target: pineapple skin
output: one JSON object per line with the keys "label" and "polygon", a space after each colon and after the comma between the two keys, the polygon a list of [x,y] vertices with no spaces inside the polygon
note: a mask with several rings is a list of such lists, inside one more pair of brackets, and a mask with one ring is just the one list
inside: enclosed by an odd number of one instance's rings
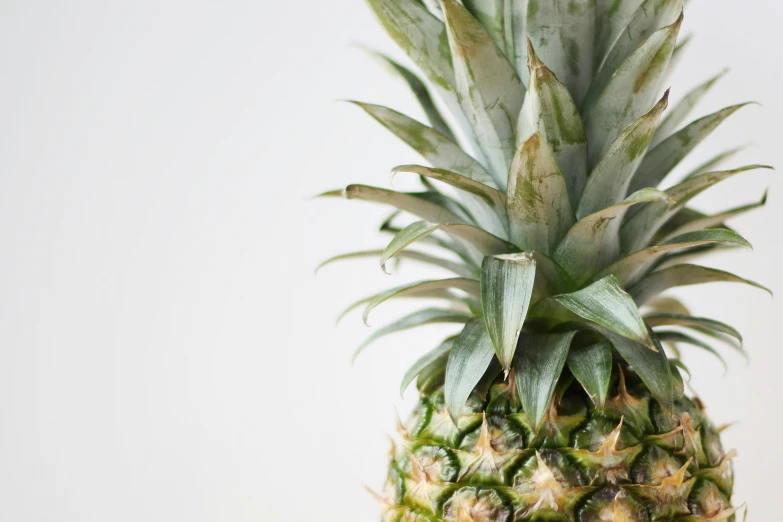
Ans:
{"label": "pineapple skin", "polygon": [[442,383],[425,384],[419,401],[408,421],[398,426],[399,442],[392,450],[387,481],[383,493],[375,495],[383,509],[382,522],[519,522],[523,521],[626,522],[667,521],[735,521],[735,511],[730,502],[733,487],[732,452],[724,452],[718,430],[709,420],[699,400],[683,396],[676,400],[674,415],[666,414],[638,378],[627,367],[616,376],[611,397],[600,411],[576,382],[557,394],[542,427],[534,434],[515,394],[515,389],[498,378],[488,389],[475,391],[456,427],[446,411]]}

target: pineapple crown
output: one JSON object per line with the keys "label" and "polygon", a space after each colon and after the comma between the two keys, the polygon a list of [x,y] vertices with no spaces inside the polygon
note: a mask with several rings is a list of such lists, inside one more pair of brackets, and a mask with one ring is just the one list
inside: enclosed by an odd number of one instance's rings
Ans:
{"label": "pineapple crown", "polygon": [[[719,182],[763,165],[716,171],[736,150],[715,157],[666,190],[656,188],[693,149],[743,104],[729,107],[684,125],[688,114],[721,74],[695,88],[670,110],[662,86],[685,45],[677,43],[683,18],[683,0],[438,0],[367,0],[383,26],[427,78],[462,131],[459,141],[418,75],[389,57],[373,53],[409,85],[427,116],[429,126],[384,106],[353,102],[425,158],[431,166],[407,165],[394,168],[391,175],[416,174],[425,188],[419,192],[402,192],[358,184],[322,194],[390,205],[398,210],[380,228],[395,235],[385,249],[345,254],[324,262],[377,255],[384,270],[390,259],[404,258],[436,266],[454,276],[395,287],[355,303],[346,312],[364,305],[364,320],[380,304],[399,297],[443,300],[448,306],[419,310],[375,332],[356,352],[382,336],[429,323],[463,323],[463,330],[417,361],[404,378],[403,391],[415,378],[445,372],[445,396],[450,415],[456,420],[473,389],[502,372],[515,378],[521,402],[534,427],[542,422],[566,367],[600,408],[606,399],[616,358],[630,365],[666,410],[683,390],[679,359],[667,356],[663,345],[690,344],[718,353],[707,343],[673,326],[742,348],[742,337],[734,328],[714,320],[693,316],[677,299],[658,296],[673,287],[720,281],[760,285],[737,276],[690,262],[719,248],[750,247],[748,241],[724,224],[728,219],[764,205],[765,200],[709,216],[686,206],[690,200]],[[394,225],[401,214],[416,218],[404,226]],[[409,248],[416,243],[431,246],[434,254]]]}

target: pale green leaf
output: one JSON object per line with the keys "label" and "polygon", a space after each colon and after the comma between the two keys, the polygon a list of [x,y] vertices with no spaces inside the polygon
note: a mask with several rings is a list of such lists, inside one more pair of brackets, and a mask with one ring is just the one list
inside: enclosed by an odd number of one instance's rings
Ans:
{"label": "pale green leaf", "polygon": [[619,335],[638,342],[652,350],[656,349],[649,335],[648,330],[641,317],[632,297],[621,288],[620,281],[613,276],[608,276],[576,292],[555,296],[555,300],[564,307],[583,319],[607,329]]}
{"label": "pale green leaf", "polygon": [[[407,250],[402,252],[397,253],[396,257],[408,259],[442,268],[452,272],[462,277],[471,277],[475,276],[475,272],[470,268],[464,265],[419,252]],[[384,250],[376,250],[358,251],[334,256],[324,261],[316,268],[316,272],[328,265],[341,261],[364,258],[379,258],[384,254]]]}
{"label": "pale green leaf", "polygon": [[685,95],[682,100],[671,109],[664,118],[661,123],[653,138],[651,146],[655,146],[675,132],[712,87],[728,72],[725,70],[696,87]]}
{"label": "pale green leaf", "polygon": [[534,287],[536,272],[536,263],[532,255],[523,253],[485,258],[482,268],[481,290],[484,315],[487,330],[495,348],[495,352],[504,370],[510,371],[521,331],[524,324]]}
{"label": "pale green leaf", "polygon": [[396,167],[391,174],[392,182],[395,175],[400,172],[412,173],[445,183],[457,189],[461,200],[477,224],[493,235],[504,238],[508,238],[508,219],[506,211],[506,198],[504,194],[489,186],[448,170],[411,165]]}
{"label": "pale green leaf", "polygon": [[432,128],[453,142],[457,141],[452,131],[435,104],[430,94],[429,90],[416,73],[384,54],[362,46],[363,49],[380,63],[391,73],[401,78],[408,86],[423,109]]}
{"label": "pale green leaf", "polygon": [[379,329],[366,339],[356,350],[352,358],[352,363],[370,345],[382,337],[414,328],[431,324],[456,323],[467,323],[473,318],[472,314],[467,313],[452,309],[430,308],[414,312]]}
{"label": "pale green leaf", "polygon": [[450,352],[446,369],[445,386],[444,392],[447,411],[455,425],[456,425],[468,398],[492,362],[495,353],[492,342],[485,327],[483,319],[477,318],[466,325],[462,332],[457,338]]}
{"label": "pale green leaf", "polygon": [[618,259],[621,253],[620,243],[618,235],[623,218],[628,208],[633,205],[649,202],[667,200],[667,195],[656,189],[648,188],[633,194],[621,203],[587,216],[576,223],[570,230],[555,252],[554,259],[576,282],[581,284],[588,280],[596,273]]}
{"label": "pale green leaf", "polygon": [[681,24],[682,17],[672,25],[657,31],[642,44],[634,53],[625,60],[593,104],[584,104],[582,112],[585,118],[585,128],[588,139],[588,166],[596,165],[611,145],[626,128],[645,113],[654,102],[660,91],[662,76],[670,59]]}
{"label": "pale green leaf", "polygon": [[675,385],[671,367],[664,351],[657,346],[652,351],[643,345],[610,331],[601,332],[607,337],[623,359],[629,363],[634,371],[646,385],[652,395],[663,407],[668,413],[673,411],[675,395]]}
{"label": "pale green leaf", "polygon": [[523,333],[520,338],[518,354],[514,363],[516,382],[523,409],[529,420],[533,431],[537,433],[545,416],[549,409],[557,382],[565,365],[571,343],[577,332],[573,332],[549,334]]}
{"label": "pale green leaf", "polygon": [[568,90],[537,56],[531,45],[529,51],[530,82],[518,123],[517,144],[522,144],[535,134],[539,135],[549,146],[566,181],[572,208],[576,208],[587,178],[587,142],[580,115]]}
{"label": "pale green leaf", "polygon": [[727,108],[695,121],[663,141],[649,152],[640,166],[628,190],[634,191],[646,187],[657,187],[671,171],[699,144],[707,137],[728,117],[747,104],[741,104]]}
{"label": "pale green leaf", "polygon": [[389,244],[380,257],[381,268],[385,271],[388,261],[403,252],[406,247],[428,236],[437,230],[441,230],[477,250],[483,255],[492,255],[510,252],[514,250],[513,246],[477,227],[460,224],[455,225],[443,224],[435,224],[424,221],[419,221],[411,224],[400,231]]}
{"label": "pale green leaf", "polygon": [[737,154],[746,149],[746,146],[740,146],[718,154],[696,167],[683,177],[683,180],[708,172],[713,171],[730,159],[736,156]]}
{"label": "pale green leaf", "polygon": [[569,368],[573,374],[599,409],[603,409],[608,394],[612,370],[612,345],[607,341],[584,346],[576,345],[571,347],[567,360]]}
{"label": "pale green leaf", "polygon": [[668,90],[661,100],[647,113],[622,132],[590,174],[579,204],[576,216],[580,219],[623,201],[628,193],[628,189],[640,164],[642,163],[651,139],[668,102]]}
{"label": "pale green leaf", "polygon": [[657,313],[644,316],[645,323],[651,328],[655,328],[663,326],[676,326],[694,329],[701,332],[708,330],[727,335],[737,340],[741,348],[744,343],[743,338],[738,330],[724,323],[711,319],[680,314],[670,313]]}
{"label": "pale green leaf", "polygon": [[718,183],[741,173],[759,169],[768,169],[772,167],[758,165],[752,165],[737,169],[724,171],[705,173],[689,179],[667,190],[669,201],[651,203],[646,205],[641,209],[622,226],[621,241],[625,252],[635,252],[649,245],[652,239],[662,226],[690,201],[699,194]]}
{"label": "pale green leaf", "polygon": [[577,104],[581,104],[593,75],[594,34],[596,21],[594,0],[526,0],[514,9],[524,9],[524,27],[515,27],[516,65],[524,84],[528,84],[529,72],[527,68],[525,36],[529,37],[541,58],[566,86]]}
{"label": "pale green leaf", "polygon": [[[410,292],[399,297],[414,299],[442,300],[450,302],[452,306],[468,311],[470,310],[465,303],[465,299],[458,296],[448,289],[440,288],[425,290],[418,292]],[[376,294],[357,300],[344,309],[338,316],[335,322],[339,324],[343,318],[351,312],[369,303],[378,295]]]}
{"label": "pale green leaf", "polygon": [[508,213],[512,242],[524,251],[538,251],[548,254],[552,252],[566,234],[575,221],[569,198],[566,182],[548,145],[540,136],[534,134],[530,139],[521,145],[509,173],[508,190]]}
{"label": "pale green leaf", "polygon": [[596,31],[595,38],[595,58],[594,63],[597,70],[614,43],[626,27],[643,1],[644,0],[596,0],[596,19],[601,21],[594,26]]}
{"label": "pale green leaf", "polygon": [[[657,31],[676,22],[677,18],[682,12],[682,0],[645,0],[637,9],[615,40],[599,67],[585,99],[585,105],[590,106],[594,104],[607,86],[613,76],[627,58],[631,56],[643,43]],[[604,20],[600,20],[599,25],[603,24]]]}
{"label": "pale green leaf", "polygon": [[629,292],[639,306],[643,305],[654,296],[672,288],[716,282],[743,283],[763,290],[772,294],[770,290],[759,284],[724,271],[697,265],[683,264],[656,271],[648,275],[629,288]]}
{"label": "pale green leaf", "polygon": [[447,279],[426,281],[412,283],[386,290],[374,296],[365,308],[363,315],[363,320],[367,324],[370,313],[381,304],[391,299],[414,296],[423,293],[436,293],[442,291],[458,290],[464,292],[470,296],[476,298],[480,298],[481,292],[479,282],[473,279],[465,278],[451,278]]}
{"label": "pale green leaf", "polygon": [[439,223],[465,223],[463,218],[441,205],[424,199],[415,194],[405,193],[363,185],[350,185],[345,189],[344,194],[347,199],[359,199],[372,202],[390,205],[427,221]]}
{"label": "pale green leaf", "polygon": [[371,116],[413,149],[433,165],[455,172],[487,185],[497,187],[493,178],[479,162],[469,155],[457,144],[435,130],[400,113],[382,106],[358,102],[351,102],[364,110]]}
{"label": "pale green leaf", "polygon": [[402,396],[408,387],[424,368],[425,368],[448,352],[453,346],[454,340],[445,342],[436,348],[424,355],[413,364],[405,374],[402,380],[400,391],[400,395]]}
{"label": "pale green leaf", "polygon": [[751,246],[744,238],[735,232],[727,229],[708,229],[678,236],[663,244],[650,247],[638,251],[616,262],[601,272],[598,276],[613,275],[626,285],[633,283],[665,255],[697,247],[716,244],[741,246],[750,248]]}
{"label": "pale green leaf", "polygon": [[514,0],[463,0],[463,4],[484,27],[499,49],[508,56],[513,56],[514,39],[513,35],[512,20],[510,14],[510,10]]}
{"label": "pale green leaf", "polygon": [[463,112],[472,128],[499,188],[505,188],[506,177],[515,149],[515,125],[524,100],[524,87],[513,67],[495,44],[483,26],[457,0],[442,0],[454,66],[457,93]]}
{"label": "pale green leaf", "polygon": [[686,344],[700,348],[715,356],[722,364],[724,368],[724,371],[728,371],[728,366],[725,359],[721,356],[719,352],[709,344],[701,340],[680,332],[670,331],[660,331],[656,333],[657,338],[663,343],[672,343],[676,345]]}

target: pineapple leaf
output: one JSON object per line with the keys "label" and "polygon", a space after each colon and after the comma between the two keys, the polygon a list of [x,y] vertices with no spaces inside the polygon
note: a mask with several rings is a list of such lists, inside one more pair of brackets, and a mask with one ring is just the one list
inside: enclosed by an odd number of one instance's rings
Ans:
{"label": "pineapple leaf", "polygon": [[632,55],[635,50],[657,30],[675,23],[683,8],[682,0],[645,0],[638,8],[615,40],[611,48],[600,65],[585,99],[585,105],[593,105],[608,84],[614,74],[628,57]]}
{"label": "pineapple leaf", "polygon": [[[407,250],[408,251],[399,252],[396,257],[400,258],[404,258],[439,267],[452,272],[462,277],[475,277],[474,271],[468,267],[461,264],[443,259],[420,252]],[[340,261],[364,258],[378,258],[384,254],[384,250],[376,250],[358,251],[334,256],[320,263],[316,269],[316,273],[321,269],[329,265]]]}
{"label": "pineapple leaf", "polygon": [[621,203],[607,208],[585,217],[576,223],[570,230],[555,252],[554,258],[557,263],[579,283],[583,283],[591,278],[591,276],[617,259],[621,252],[618,234],[624,215],[630,206],[648,202],[667,201],[668,197],[665,193],[656,189],[648,188],[633,194]]}
{"label": "pineapple leaf", "polygon": [[588,322],[593,323],[619,335],[637,342],[652,350],[656,350],[647,328],[632,297],[621,288],[620,281],[613,276],[608,276],[576,292],[555,296],[554,299],[562,306]]}
{"label": "pineapple leaf", "polygon": [[580,219],[623,201],[628,193],[628,187],[634,178],[635,173],[643,159],[661,116],[668,105],[668,90],[661,100],[646,114],[637,120],[621,133],[589,176],[577,211],[577,217]]}
{"label": "pineapple leaf", "polygon": [[527,35],[543,60],[569,90],[577,104],[581,104],[593,76],[594,41],[595,25],[595,0],[525,0],[518,9],[524,9],[524,27],[514,27],[519,39],[515,43],[517,48],[516,65],[524,83],[528,83],[529,73],[525,61],[527,48],[523,35]]}
{"label": "pineapple leaf", "polygon": [[402,396],[405,391],[422,370],[452,349],[454,341],[453,340],[449,340],[424,355],[415,362],[404,375],[400,389],[400,395]]}
{"label": "pineapple leaf", "polygon": [[751,246],[744,238],[735,232],[727,229],[708,229],[681,235],[670,240],[665,243],[640,250],[616,262],[601,272],[598,277],[612,274],[625,284],[630,284],[634,282],[649,269],[664,255],[707,245],[731,245],[742,246],[750,248]]}
{"label": "pineapple leaf", "polygon": [[651,328],[663,326],[676,326],[694,329],[700,332],[708,331],[712,331],[727,335],[737,340],[741,348],[744,343],[743,338],[739,331],[732,327],[721,322],[711,319],[671,313],[658,313],[644,316],[645,323]]}
{"label": "pineapple leaf", "polygon": [[729,70],[723,70],[722,72],[696,87],[686,94],[680,102],[671,109],[662,121],[653,138],[651,146],[654,147],[669,136],[674,133],[685,120],[691,112],[709,91]]}
{"label": "pineapple leaf", "polygon": [[429,223],[425,221],[419,221],[407,226],[397,234],[383,252],[380,261],[382,269],[386,272],[386,265],[389,260],[403,252],[406,247],[419,240],[428,236],[437,230],[441,230],[475,248],[483,255],[491,255],[505,253],[513,251],[513,246],[481,229],[470,225],[458,224],[454,225]]}
{"label": "pineapple leaf", "polygon": [[518,145],[526,141],[534,134],[540,135],[549,146],[566,180],[572,208],[576,208],[587,177],[587,141],[579,112],[568,90],[538,57],[530,43],[528,54],[530,73],[530,82],[518,123],[517,138]]}
{"label": "pineapple leaf", "polygon": [[385,336],[404,331],[413,328],[430,324],[455,323],[467,323],[473,318],[472,314],[451,309],[428,308],[423,310],[417,311],[395,321],[384,327],[380,328],[357,347],[352,358],[352,364],[356,360],[359,355],[372,343]]}
{"label": "pineapple leaf", "polygon": [[508,237],[508,219],[506,211],[506,199],[505,195],[493,188],[451,171],[412,165],[397,166],[392,172],[391,177],[392,181],[399,172],[414,173],[424,177],[442,182],[458,189],[464,205],[478,224],[492,234],[501,237]]}
{"label": "pineapple leaf", "polygon": [[675,23],[655,32],[632,54],[626,59],[612,77],[599,97],[591,104],[584,104],[582,113],[585,118],[585,128],[588,139],[588,166],[595,166],[622,131],[646,112],[658,95],[662,76],[670,59],[682,20],[682,15]]}
{"label": "pineapple leaf", "polygon": [[762,207],[766,205],[768,192],[765,192],[761,200],[755,203],[741,206],[713,215],[696,215],[691,219],[681,224],[672,231],[663,237],[662,242],[686,233],[709,228],[717,228],[727,221],[751,211]]}
{"label": "pineapple leaf", "polygon": [[577,332],[573,332],[549,334],[523,333],[520,338],[518,354],[514,363],[517,388],[522,406],[527,416],[534,433],[537,433],[545,416],[549,409],[555,390],[556,385],[565,365],[571,343]]}
{"label": "pineapple leaf", "polygon": [[628,362],[646,385],[655,399],[659,401],[667,412],[673,412],[675,394],[675,380],[669,362],[663,349],[656,346],[654,351],[638,343],[610,331],[603,332],[623,359]]}
{"label": "pineapple leaf", "polygon": [[511,2],[507,0],[463,0],[463,4],[471,13],[486,29],[488,33],[500,50],[509,57],[513,56],[514,48],[514,40],[511,14],[509,11]]}
{"label": "pineapple leaf", "polygon": [[458,420],[468,398],[492,362],[495,353],[492,342],[482,319],[477,318],[467,324],[455,341],[448,358],[446,369],[444,394],[447,410],[454,424],[458,426]]}
{"label": "pineapple leaf", "polygon": [[460,290],[475,298],[480,298],[480,283],[474,279],[462,278],[451,278],[449,279],[425,281],[412,283],[386,290],[374,296],[365,308],[363,315],[363,320],[367,325],[370,313],[381,304],[391,299],[414,296],[422,293],[436,295],[441,291]]}
{"label": "pineapple leaf", "polygon": [[566,234],[575,221],[569,198],[566,182],[554,156],[545,141],[538,134],[534,134],[530,139],[521,145],[515,157],[509,174],[507,203],[511,235],[511,242],[520,247],[524,251],[538,251],[547,254],[551,253]]}
{"label": "pineapple leaf", "polygon": [[722,122],[741,108],[749,104],[745,103],[727,108],[695,121],[666,139],[659,144],[649,152],[640,166],[630,186],[631,191],[650,186],[658,186],[671,171],[697,146],[713,132]]}
{"label": "pineapple leaf", "polygon": [[506,176],[515,150],[515,125],[524,100],[525,89],[516,72],[503,54],[497,47],[486,30],[470,13],[467,9],[455,0],[441,0],[453,59],[457,94],[464,113],[472,128],[498,186],[505,189]]}
{"label": "pineapple leaf", "polygon": [[661,342],[670,343],[677,345],[682,344],[686,344],[700,348],[715,356],[720,361],[724,368],[724,372],[728,372],[728,364],[721,354],[713,347],[709,344],[701,340],[680,332],[670,331],[659,331],[655,334]]}
{"label": "pineapple leaf", "polygon": [[481,291],[485,322],[487,330],[495,348],[495,352],[503,368],[507,373],[511,368],[514,355],[531,300],[536,276],[536,262],[532,255],[523,253],[502,256],[486,257],[482,267]]}
{"label": "pineapple leaf", "polygon": [[683,177],[683,180],[711,171],[717,170],[717,167],[723,164],[728,160],[732,158],[745,149],[747,146],[740,146],[718,154],[696,167]]}
{"label": "pineapple leaf", "polygon": [[480,163],[468,154],[457,144],[435,130],[413,119],[398,112],[382,106],[353,101],[352,103],[361,108],[377,121],[416,151],[430,163],[437,166],[463,175],[469,178],[493,187],[497,187],[492,177]]}
{"label": "pineapple leaf", "polygon": [[607,341],[584,346],[574,345],[568,355],[568,366],[573,374],[599,409],[604,409],[611,379],[612,367],[612,345]]}
{"label": "pineapple leaf", "polygon": [[361,48],[385,67],[390,73],[395,75],[402,79],[408,86],[424,111],[433,129],[438,132],[451,141],[456,143],[456,139],[450,127],[441,114],[430,94],[429,90],[417,74],[393,59],[386,55],[377,51],[361,46]]}
{"label": "pineapple leaf", "polygon": [[647,204],[623,225],[621,233],[621,241],[625,252],[635,252],[647,246],[658,230],[686,204],[702,192],[718,183],[741,173],[759,169],[771,169],[771,167],[759,165],[752,165],[737,169],[706,173],[691,178],[667,190],[670,201]]}
{"label": "pineapple leaf", "polygon": [[653,272],[629,288],[629,292],[639,306],[643,305],[651,298],[671,288],[716,282],[742,283],[758,288],[772,294],[770,290],[757,283],[724,271],[692,264],[681,264]]}
{"label": "pineapple leaf", "polygon": [[372,202],[390,205],[427,221],[446,223],[465,223],[464,219],[442,205],[423,198],[418,194],[398,192],[365,185],[349,185],[344,192],[345,199],[359,199]]}
{"label": "pineapple leaf", "polygon": [[596,0],[596,19],[602,21],[595,28],[595,59],[594,64],[596,69],[600,66],[604,58],[610,50],[614,43],[626,27],[643,1],[644,0]]}

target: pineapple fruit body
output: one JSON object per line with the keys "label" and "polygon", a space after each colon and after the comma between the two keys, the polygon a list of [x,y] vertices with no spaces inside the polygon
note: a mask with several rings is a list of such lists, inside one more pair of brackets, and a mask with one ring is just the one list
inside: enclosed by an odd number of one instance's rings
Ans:
{"label": "pineapple fruit body", "polygon": [[717,428],[708,419],[700,402],[684,397],[677,398],[673,415],[663,411],[638,378],[627,367],[613,385],[614,395],[599,410],[579,386],[570,385],[557,394],[541,428],[535,433],[516,396],[516,388],[499,378],[487,389],[473,392],[456,426],[445,409],[442,384],[428,383],[410,418],[398,427],[398,440],[391,453],[388,479],[382,492],[376,495],[383,509],[382,522],[426,522],[441,521],[476,522],[557,521],[599,522],[696,521],[733,521],[736,513],[730,502],[733,487],[732,454],[723,451]]}

